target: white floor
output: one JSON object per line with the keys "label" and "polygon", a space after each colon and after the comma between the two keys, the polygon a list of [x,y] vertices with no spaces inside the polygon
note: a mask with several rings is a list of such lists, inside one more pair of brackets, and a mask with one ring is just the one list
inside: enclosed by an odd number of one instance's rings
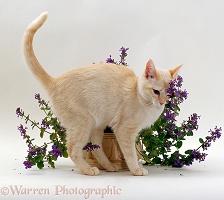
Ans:
{"label": "white floor", "polygon": [[[170,168],[158,166],[146,166],[149,172],[148,176],[140,177],[132,176],[129,171],[123,171],[112,173],[101,171],[101,175],[93,177],[82,175],[69,159],[60,158],[56,164],[56,169],[47,168],[40,170],[35,167],[31,169],[25,169],[22,163],[26,154],[26,148],[23,144],[22,138],[16,138],[13,142],[12,137],[5,135],[2,140],[1,151],[0,191],[0,199],[89,199],[147,199],[160,200],[193,199],[197,200],[199,199],[208,200],[206,199],[220,200],[224,198],[224,164],[222,151],[218,156],[214,157],[215,144],[209,153],[211,153],[203,163],[195,163],[190,167],[185,167],[181,169]],[[221,142],[216,145],[221,145]],[[5,134],[8,132],[4,131]]]}

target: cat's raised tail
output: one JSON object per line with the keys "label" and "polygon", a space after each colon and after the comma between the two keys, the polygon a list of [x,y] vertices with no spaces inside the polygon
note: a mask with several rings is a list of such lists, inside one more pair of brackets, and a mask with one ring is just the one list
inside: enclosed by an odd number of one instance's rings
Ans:
{"label": "cat's raised tail", "polygon": [[43,25],[46,20],[48,16],[48,12],[44,12],[31,23],[27,28],[24,35],[23,42],[23,48],[25,59],[27,63],[31,70],[34,74],[39,80],[43,85],[46,89],[47,88],[52,84],[53,79],[43,68],[37,59],[34,53],[33,48],[33,39],[34,35],[39,28]]}

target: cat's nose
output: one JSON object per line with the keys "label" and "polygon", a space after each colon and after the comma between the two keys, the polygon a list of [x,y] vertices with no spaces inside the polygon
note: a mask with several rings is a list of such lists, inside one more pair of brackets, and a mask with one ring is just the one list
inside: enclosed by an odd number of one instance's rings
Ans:
{"label": "cat's nose", "polygon": [[164,103],[165,102],[160,102],[160,105],[163,105]]}

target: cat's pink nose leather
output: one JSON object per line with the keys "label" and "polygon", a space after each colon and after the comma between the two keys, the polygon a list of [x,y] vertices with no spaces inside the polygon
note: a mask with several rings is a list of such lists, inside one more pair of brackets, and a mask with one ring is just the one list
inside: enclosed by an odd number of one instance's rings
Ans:
{"label": "cat's pink nose leather", "polygon": [[164,103],[165,102],[160,102],[160,105],[163,105]]}

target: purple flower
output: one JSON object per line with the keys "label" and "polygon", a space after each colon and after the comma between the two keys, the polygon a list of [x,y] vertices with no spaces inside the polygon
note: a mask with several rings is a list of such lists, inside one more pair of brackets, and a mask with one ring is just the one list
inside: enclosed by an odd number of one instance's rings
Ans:
{"label": "purple flower", "polygon": [[96,144],[93,144],[90,142],[88,143],[87,144],[84,148],[83,146],[83,150],[86,150],[87,152],[90,151],[94,151],[95,149],[99,149],[100,147],[100,146]]}
{"label": "purple flower", "polygon": [[23,115],[20,107],[19,106],[16,110],[17,117],[21,117],[20,116],[22,117]]}
{"label": "purple flower", "polygon": [[172,131],[170,132],[174,131],[175,127],[176,127],[175,124],[170,124],[169,127],[169,131]]}
{"label": "purple flower", "polygon": [[182,168],[183,166],[183,164],[179,158],[180,154],[179,156],[179,153],[176,153],[173,164],[173,167]]}
{"label": "purple flower", "polygon": [[170,98],[173,98],[174,97],[174,93],[176,89],[176,80],[171,80],[169,84],[170,85],[168,89],[167,87],[167,91],[166,89],[168,96],[169,94]]}
{"label": "purple flower", "polygon": [[173,89],[175,89],[176,85],[176,78],[175,80],[171,80],[169,84],[170,84],[170,87],[168,88]]}
{"label": "purple flower", "polygon": [[192,155],[192,159],[199,160],[199,162],[204,161],[206,156],[209,155],[205,153],[201,153],[197,150],[193,150]]}
{"label": "purple flower", "polygon": [[171,144],[167,142],[168,143],[166,143],[163,145],[167,148],[170,148],[171,146]]}
{"label": "purple flower", "polygon": [[38,93],[35,94],[35,99],[40,100],[41,98],[40,99],[40,94]]}
{"label": "purple flower", "polygon": [[183,166],[183,165],[180,159],[179,158],[175,158],[174,161],[173,166],[178,168],[182,168]]}
{"label": "purple flower", "polygon": [[[119,65],[122,65],[127,66],[127,63],[125,61],[126,55],[127,57],[127,52],[129,49],[130,48],[126,48],[122,46],[119,50],[120,52],[121,50]],[[111,55],[110,54],[109,58],[106,59],[106,63],[110,63],[117,64],[119,63],[117,62],[113,59]]]}
{"label": "purple flower", "polygon": [[200,118],[200,116],[195,113],[193,113],[188,119],[188,120],[183,123],[182,126],[185,130],[186,132],[190,132],[194,130],[198,130],[198,121]]}
{"label": "purple flower", "polygon": [[178,137],[182,137],[183,139],[184,135],[179,128],[176,134]]}
{"label": "purple flower", "polygon": [[168,89],[167,90],[171,91],[167,93],[171,94],[172,92],[175,88],[176,84],[176,80],[171,80],[169,84],[170,85]]}
{"label": "purple flower", "polygon": [[220,127],[221,128],[217,128],[217,126],[216,126],[214,131],[211,130],[209,131],[212,137],[212,139],[215,143],[216,139],[219,139],[220,138],[222,133],[221,134],[222,128]]}
{"label": "purple flower", "polygon": [[188,94],[186,90],[182,91],[181,94],[182,98],[186,100],[188,96]]}
{"label": "purple flower", "polygon": [[222,133],[220,132],[222,131],[221,127],[219,128],[216,126],[214,130],[209,129],[211,130],[208,132],[212,135],[211,136],[207,136],[206,139],[206,140],[203,145],[203,149],[206,150],[207,150],[207,148],[211,146],[211,142],[213,141],[213,142],[217,141],[215,140],[220,138]]}
{"label": "purple flower", "polygon": [[45,102],[46,101],[41,98],[39,93],[36,93],[35,95],[35,99],[37,99],[39,104],[42,105],[47,106],[47,103]]}
{"label": "purple flower", "polygon": [[165,121],[169,121],[173,122],[177,120],[175,120],[175,116],[174,112],[170,111],[172,110],[165,109],[164,115],[164,119]]}
{"label": "purple flower", "polygon": [[41,124],[44,128],[49,129],[50,127],[48,123],[47,125],[47,122],[43,119]]}
{"label": "purple flower", "polygon": [[33,147],[29,147],[28,154],[33,157],[34,156],[36,155],[36,149]]}
{"label": "purple flower", "polygon": [[176,80],[176,86],[180,88],[181,86],[182,88],[183,78],[180,76],[178,76]]}
{"label": "purple flower", "polygon": [[122,46],[119,50],[119,52],[120,50],[122,55],[126,53],[129,49],[130,48],[126,48]]}
{"label": "purple flower", "polygon": [[[217,125],[213,131],[211,130],[209,131],[211,135],[206,137],[206,141],[202,143],[202,145],[196,150],[194,149],[191,154],[188,158],[187,164],[191,164],[194,160],[198,160],[200,162],[204,161],[206,157],[209,154],[203,153],[202,153],[198,150],[201,146],[203,149],[203,150],[207,150],[207,148],[211,146],[211,142],[213,141],[215,142],[217,138],[220,138],[221,136],[221,131],[222,131],[221,127],[219,128],[217,128]],[[195,114],[193,114],[189,120],[196,121],[200,117]],[[197,123],[191,123],[194,125]],[[191,162],[191,163],[189,161],[190,158]]]}
{"label": "purple flower", "polygon": [[209,154],[203,153],[201,153],[199,158],[199,162],[201,162],[205,160],[205,157]]}
{"label": "purple flower", "polygon": [[31,168],[32,166],[32,165],[31,161],[27,160],[22,163],[25,165],[25,169]]}
{"label": "purple flower", "polygon": [[172,89],[170,87],[166,89],[167,94],[170,98],[171,97],[172,91]]}
{"label": "purple flower", "polygon": [[56,159],[58,156],[62,157],[62,152],[61,147],[56,145],[52,145],[52,151],[50,151],[53,155]]}
{"label": "purple flower", "polygon": [[177,105],[172,99],[169,101],[169,104],[172,109],[174,109],[178,106]]}
{"label": "purple flower", "polygon": [[172,108],[175,108],[174,103],[176,104],[180,104],[181,103],[185,100],[187,99],[188,95],[187,91],[185,90],[183,91],[179,88],[182,86],[183,78],[180,76],[178,76],[177,79],[173,80],[171,80],[169,88],[167,89],[167,93],[169,97],[170,95],[170,100],[168,102]]}
{"label": "purple flower", "polygon": [[28,153],[31,157],[35,157],[33,156],[38,155],[45,154],[46,148],[46,146],[42,147],[30,146],[28,152]]}
{"label": "purple flower", "polygon": [[45,154],[46,148],[47,147],[41,147],[43,148],[39,147],[36,149],[36,154],[38,155]]}
{"label": "purple flower", "polygon": [[169,130],[166,134],[166,138],[168,139],[171,138],[172,135],[170,131]]}
{"label": "purple flower", "polygon": [[24,127],[21,123],[19,127],[18,125],[18,129],[20,132],[22,134],[20,135],[24,137],[26,134],[26,129],[29,129],[26,127]]}
{"label": "purple flower", "polygon": [[205,151],[206,149],[207,151],[207,148],[211,146],[212,137],[211,139],[211,137],[207,137],[207,139],[204,143],[203,146]]}
{"label": "purple flower", "polygon": [[184,164],[184,165],[188,166],[192,165],[192,164],[191,160],[189,163],[189,161],[185,161]]}
{"label": "purple flower", "polygon": [[129,49],[130,48],[126,48],[122,46],[119,51],[121,51],[119,64],[122,65],[127,66],[127,63],[125,61],[125,57],[127,56],[127,52]]}
{"label": "purple flower", "polygon": [[188,125],[189,123],[193,128],[194,126],[197,131],[198,127],[198,119],[200,119],[200,116],[195,113],[194,113],[189,117],[188,121]]}
{"label": "purple flower", "polygon": [[106,63],[111,63],[116,64],[116,63],[112,57],[111,56],[110,54],[109,58],[106,59]]}
{"label": "purple flower", "polygon": [[174,96],[176,97],[180,97],[181,95],[181,90],[177,89],[175,90],[174,91]]}

